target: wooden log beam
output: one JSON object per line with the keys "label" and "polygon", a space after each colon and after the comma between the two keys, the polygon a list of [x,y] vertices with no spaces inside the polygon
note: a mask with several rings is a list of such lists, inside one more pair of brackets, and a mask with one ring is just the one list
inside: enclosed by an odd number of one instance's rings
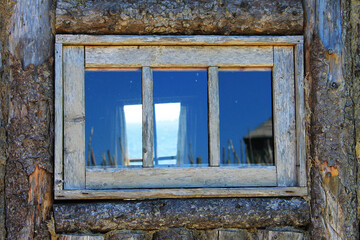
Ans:
{"label": "wooden log beam", "polygon": [[359,1],[321,0],[304,0],[306,25],[305,30],[305,61],[309,94],[308,104],[311,115],[309,128],[310,132],[308,155],[309,157],[311,184],[311,222],[310,231],[311,239],[359,239],[359,224],[356,210],[357,204],[357,173],[358,165],[355,154],[355,133],[359,128],[353,122],[359,122],[360,114],[354,110],[359,104],[359,38]]}
{"label": "wooden log beam", "polygon": [[[53,119],[53,95],[54,91],[53,84],[53,33],[51,21],[54,10],[52,0],[36,1],[29,0],[7,1],[3,0],[1,12],[7,20],[0,22],[4,29],[1,33],[3,45],[3,71],[1,75],[1,91],[6,91],[7,97],[1,99],[1,124],[6,124],[7,159],[5,165],[6,172],[5,181],[5,207],[7,239],[49,239],[50,235],[47,228],[47,222],[50,218],[50,212],[53,200],[52,193]],[[5,96],[1,92],[1,97]]]}
{"label": "wooden log beam", "polygon": [[200,34],[250,35],[259,34],[286,35],[299,35],[303,33],[303,9],[301,0],[251,0],[239,1],[197,0],[172,1],[168,0],[154,1],[141,0],[137,1],[127,0],[123,1],[109,0],[89,1],[91,0],[80,1],[58,0],[56,14],[56,33],[119,34]]}
{"label": "wooden log beam", "polygon": [[302,198],[219,198],[215,199],[178,199],[158,200],[136,201],[117,201],[93,203],[60,203],[54,204],[54,208],[55,226],[58,232],[105,232],[118,229],[151,230],[164,228],[181,227],[196,229],[231,228],[262,228],[278,226],[286,226],[303,227],[308,225],[310,217],[308,203]]}

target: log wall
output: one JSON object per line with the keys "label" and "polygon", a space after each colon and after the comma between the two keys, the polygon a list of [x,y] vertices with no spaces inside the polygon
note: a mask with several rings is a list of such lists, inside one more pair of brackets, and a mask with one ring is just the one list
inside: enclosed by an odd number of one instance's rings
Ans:
{"label": "log wall", "polygon": [[[52,236],[56,238],[55,228],[60,239],[118,239],[132,237],[136,239],[165,239],[171,237],[191,239],[306,239],[308,229],[312,239],[358,239],[360,195],[358,188],[360,153],[360,82],[360,31],[360,1],[300,0],[255,1],[237,0],[154,1],[76,0],[40,1],[22,0],[14,1],[0,0],[0,88],[0,239],[48,239]],[[119,34],[190,34],[241,35],[306,35],[306,66],[307,126],[308,160],[311,191],[310,208],[306,198],[242,198],[189,199],[101,202],[57,202],[53,206],[52,185],[54,88],[53,83],[53,36],[56,28],[56,33]],[[55,219],[50,218],[52,207]],[[305,14],[305,33],[303,22]]]}

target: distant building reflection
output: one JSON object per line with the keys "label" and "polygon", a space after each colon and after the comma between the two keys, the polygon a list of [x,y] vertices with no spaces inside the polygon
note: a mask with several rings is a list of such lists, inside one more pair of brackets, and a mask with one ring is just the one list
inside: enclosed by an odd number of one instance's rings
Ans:
{"label": "distant building reflection", "polygon": [[273,129],[272,118],[270,118],[256,129],[252,130],[249,134],[244,137],[244,141],[246,146],[246,164],[257,164],[274,165],[273,148],[274,150],[273,133]]}

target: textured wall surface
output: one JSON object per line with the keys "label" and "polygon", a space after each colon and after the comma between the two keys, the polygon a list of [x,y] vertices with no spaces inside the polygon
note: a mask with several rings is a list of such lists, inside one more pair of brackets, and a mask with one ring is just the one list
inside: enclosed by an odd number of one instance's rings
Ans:
{"label": "textured wall surface", "polygon": [[359,115],[356,116],[356,108],[359,104],[358,91],[358,72],[359,66],[357,54],[359,19],[359,1],[343,1],[309,0],[305,2],[306,27],[305,31],[306,41],[306,70],[308,74],[308,79],[310,95],[309,104],[312,115],[310,122],[310,135],[309,164],[311,164],[311,227],[310,231],[313,239],[358,239],[357,192],[358,188],[357,183],[358,165],[355,153],[355,132],[357,128],[354,124],[359,121]]}
{"label": "textured wall surface", "polygon": [[238,0],[184,0],[180,1],[170,0],[125,0],[120,2],[116,0],[85,1],[67,0],[58,0],[56,14],[56,33],[117,34],[213,34],[228,35],[251,34],[294,35],[303,33],[303,9],[300,0],[254,0],[250,1]]}
{"label": "textured wall surface", "polygon": [[133,229],[148,230],[159,229],[169,227],[183,227],[196,229],[227,228],[262,228],[274,226],[290,226],[301,227],[306,226],[309,222],[309,207],[306,201],[300,198],[284,199],[274,198],[216,198],[212,199],[180,199],[158,200],[109,202],[101,203],[82,203],[76,204],[72,203],[58,204],[54,205],[55,226],[57,231],[62,232],[82,232],[86,231],[99,232],[105,232],[117,229]]}
{"label": "textured wall surface", "polygon": [[[304,0],[306,20],[306,57],[308,108],[311,113],[308,126],[309,160],[311,191],[311,215],[305,199],[262,198],[159,200],[103,202],[59,202],[54,205],[55,224],[59,233],[82,232],[86,231],[103,232],[93,239],[125,239],[130,236],[136,239],[165,239],[169,236],[179,239],[200,239],[204,236],[220,239],[302,239],[306,237],[301,231],[288,231],[283,228],[271,231],[222,229],[218,230],[204,230],[208,228],[228,228],[285,227],[306,228],[311,220],[310,232],[313,239],[358,239],[358,218],[360,211],[359,171],[360,153],[360,48],[359,44],[360,8],[359,1]],[[47,223],[52,205],[53,113],[54,88],[53,83],[53,39],[52,30],[56,27],[57,33],[129,34],[259,34],[288,35],[303,34],[303,13],[301,1],[290,0],[264,1],[225,0],[163,1],[157,0],[121,1],[57,0],[56,19],[51,16],[54,11],[53,1],[27,0],[9,1],[1,0],[0,19],[0,101],[0,239],[5,237],[5,218],[8,239],[50,239]],[[74,236],[63,235],[61,239],[87,239]],[[133,229],[150,230],[144,232]],[[117,231],[126,228],[130,231]]]}
{"label": "textured wall surface", "polygon": [[7,239],[47,239],[49,235],[46,224],[50,217],[50,212],[52,205],[53,119],[53,101],[54,97],[53,80],[53,30],[51,26],[51,14],[54,8],[51,0],[45,1],[21,0],[17,1],[1,1],[2,11],[5,21],[2,21],[2,31],[1,31],[3,62],[1,85],[1,114],[0,139],[0,165],[4,164],[6,158],[5,177],[5,208]]}
{"label": "textured wall surface", "polygon": [[7,155],[7,143],[6,132],[5,128],[7,121],[7,115],[8,111],[6,103],[7,101],[8,95],[5,70],[5,46],[4,42],[6,29],[5,25],[7,16],[6,10],[8,6],[1,0],[0,3],[3,6],[0,10],[0,22],[3,24],[0,24],[0,240],[5,239],[6,234],[5,225],[5,186],[4,182],[5,178],[5,167]]}
{"label": "textured wall surface", "polygon": [[202,230],[192,230],[181,228],[171,228],[155,231],[128,231],[130,230],[114,231],[110,232],[104,235],[98,234],[64,234],[59,237],[60,240],[130,240],[166,240],[170,239],[175,240],[271,240],[275,239],[280,240],[300,240],[307,239],[307,235],[303,232],[289,229],[277,230],[255,230],[257,229],[250,230],[224,229]]}

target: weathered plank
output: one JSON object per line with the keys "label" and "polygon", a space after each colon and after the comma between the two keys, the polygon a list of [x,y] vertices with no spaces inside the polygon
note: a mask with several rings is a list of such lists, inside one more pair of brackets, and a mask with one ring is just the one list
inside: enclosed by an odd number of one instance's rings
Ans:
{"label": "weathered plank", "polygon": [[298,44],[294,46],[295,66],[295,98],[296,106],[295,104],[296,114],[296,129],[297,161],[298,170],[297,175],[297,179],[299,186],[307,186],[306,160],[306,147],[305,136],[306,138],[305,129],[305,97],[304,90],[305,92],[304,85],[304,50],[302,44]]}
{"label": "weathered plank", "polygon": [[231,197],[282,197],[307,196],[307,188],[303,187],[292,187],[274,188],[270,187],[266,188],[258,187],[256,188],[210,188],[168,189],[148,189],[102,190],[75,190],[55,191],[55,199],[60,200],[66,200],[77,199],[81,200],[92,199],[124,199],[126,200],[137,199],[172,198],[188,198]]}
{"label": "weathered plank", "polygon": [[268,227],[285,226],[304,227],[308,225],[310,216],[308,203],[303,198],[218,198],[216,199],[204,198],[197,199],[172,199],[137,201],[113,201],[98,203],[91,202],[83,203],[60,203],[54,204],[54,214],[56,230],[60,232],[78,232],[80,231],[103,232],[119,229],[150,230],[177,227],[185,227],[191,229],[237,228],[264,228]]}
{"label": "weathered plank", "polygon": [[68,34],[63,35],[59,33],[56,37],[56,42],[68,45],[89,45],[93,46],[100,45],[135,46],[141,46],[146,45],[155,46],[159,45],[168,46],[185,46],[189,45],[194,46],[242,46],[247,45],[245,46],[278,45],[286,45],[303,44],[303,36],[249,36],[214,36],[216,35],[206,36],[199,35],[191,36],[183,36],[177,35],[159,36],[153,35],[149,36],[127,35],[92,35],[78,34],[74,35]]}
{"label": "weathered plank", "polygon": [[270,230],[261,230],[257,232],[257,237],[258,235],[259,240],[268,240],[272,239],[281,240],[290,240],[288,239],[297,240],[302,240],[307,239],[305,234],[301,232],[292,231],[288,231],[280,230],[282,231]]}
{"label": "weathered plank", "polygon": [[276,186],[276,168],[271,166],[272,167],[240,168],[173,168],[133,169],[87,169],[86,174],[86,189],[103,189],[126,188],[164,188],[187,187],[226,187],[249,186]]}
{"label": "weathered plank", "polygon": [[85,189],[85,107],[84,84],[84,47],[78,46],[68,46],[63,48],[63,69],[64,91],[64,189]]}
{"label": "weathered plank", "polygon": [[275,137],[274,142],[275,157],[277,169],[278,186],[296,186],[297,182],[296,165],[296,159],[297,155],[296,150],[296,137],[295,114],[295,89],[294,72],[293,47],[280,47],[274,46],[274,53],[273,84],[273,102],[274,100],[273,109],[274,133]]}
{"label": "weathered plank", "polygon": [[104,240],[104,237],[101,235],[75,235],[65,234],[61,234],[58,239],[61,240]]}
{"label": "weathered plank", "polygon": [[218,72],[218,67],[208,67],[208,92],[209,118],[208,122],[209,122],[209,165],[213,167],[217,167],[220,166],[220,142],[219,109],[219,95]]}
{"label": "weathered plank", "polygon": [[57,42],[55,45],[55,137],[54,141],[55,146],[54,153],[55,158],[54,185],[54,190],[63,190],[63,79],[62,72],[63,74],[62,55],[62,49],[63,45]]}
{"label": "weathered plank", "polygon": [[85,67],[139,67],[143,66],[160,67],[185,67],[230,66],[273,66],[273,48],[270,46],[234,46],[230,48],[225,46],[137,46],[90,46],[85,48],[86,54]]}
{"label": "weathered plank", "polygon": [[303,33],[303,9],[301,0],[279,0],[275,1],[269,0],[224,1],[210,0],[175,1],[165,0],[157,2],[144,0],[132,1],[103,0],[93,1],[76,1],[58,0],[56,11],[56,33],[81,33],[104,34],[141,34],[145,35],[154,34],[182,34],[191,35],[195,34],[238,35],[257,35],[261,34],[268,35],[291,35]]}
{"label": "weathered plank", "polygon": [[[143,168],[150,168],[154,166],[154,151],[153,147],[154,141],[153,129],[154,123],[153,125],[154,118],[153,109],[153,82],[152,69],[149,67],[143,67],[142,70],[142,129],[142,144],[143,154],[142,152],[143,160]],[[150,181],[144,179],[145,182]]]}

